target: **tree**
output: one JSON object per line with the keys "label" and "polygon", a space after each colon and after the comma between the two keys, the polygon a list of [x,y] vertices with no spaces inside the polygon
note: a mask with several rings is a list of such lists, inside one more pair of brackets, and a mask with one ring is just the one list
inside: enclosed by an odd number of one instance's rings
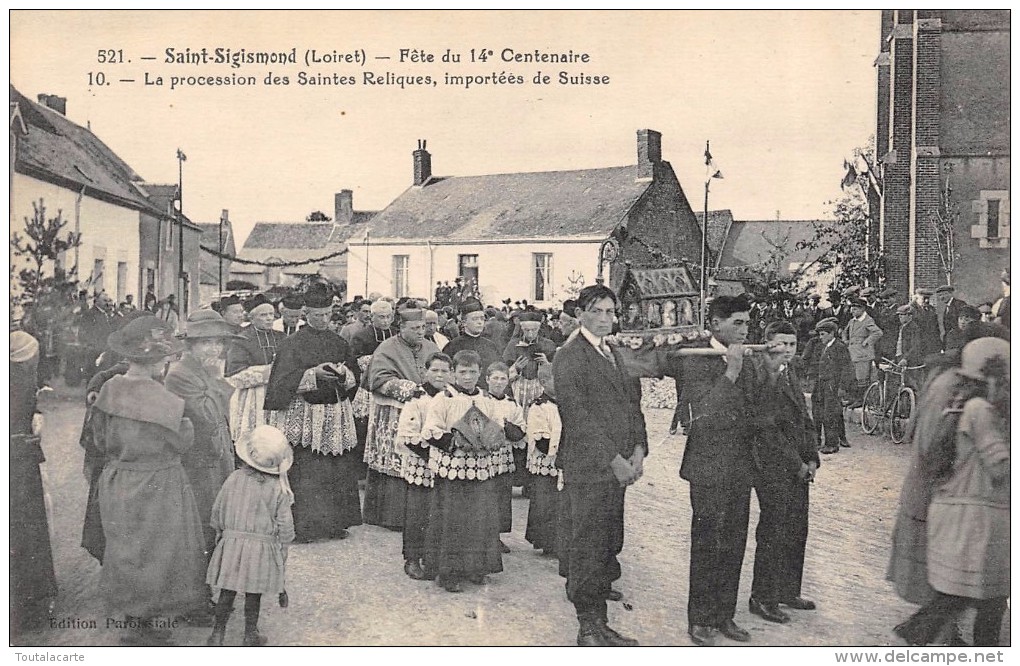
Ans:
{"label": "tree", "polygon": [[952,284],[952,278],[956,259],[958,254],[955,244],[955,225],[959,218],[959,214],[952,199],[952,191],[948,175],[945,181],[945,185],[940,195],[940,207],[931,218],[931,222],[935,229],[937,246],[943,271],[945,275],[947,284]]}
{"label": "tree", "polygon": [[885,280],[884,258],[876,242],[868,237],[873,214],[878,215],[878,210],[872,211],[868,195],[877,184],[867,159],[874,152],[872,138],[867,146],[854,148],[854,161],[846,163],[848,173],[843,183],[844,187],[842,197],[827,203],[832,206],[833,220],[814,223],[814,234],[810,239],[797,243],[797,249],[809,251],[818,258],[799,269],[802,274],[810,271],[820,274],[829,274],[833,276],[832,288],[841,291],[850,286],[868,285],[879,288]]}
{"label": "tree", "polygon": [[[14,256],[27,265],[17,270],[15,286],[13,279],[10,301],[12,315],[31,302],[38,308],[55,308],[70,307],[71,300],[78,290],[77,265],[65,269],[61,262],[61,255],[81,245],[81,233],[63,231],[69,222],[62,218],[62,211],[58,210],[56,217],[47,219],[44,201],[41,197],[38,202],[33,202],[33,215],[31,219],[25,217],[24,237],[21,233],[13,233],[9,242]],[[11,261],[11,272],[14,277],[16,260]]]}
{"label": "tree", "polygon": [[331,221],[331,218],[321,211],[316,210],[307,215],[305,219],[308,222],[327,222]]}

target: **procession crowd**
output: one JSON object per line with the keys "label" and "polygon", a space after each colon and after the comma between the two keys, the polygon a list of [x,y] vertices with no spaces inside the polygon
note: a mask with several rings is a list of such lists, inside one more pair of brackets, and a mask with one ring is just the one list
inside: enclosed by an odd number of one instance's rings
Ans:
{"label": "procession crowd", "polygon": [[[545,556],[556,557],[578,620],[578,646],[637,645],[610,627],[606,600],[618,599],[626,488],[642,476],[648,449],[640,386],[616,340],[622,306],[612,289],[590,286],[556,311],[541,311],[523,301],[487,308],[470,288],[439,285],[433,299],[358,298],[344,304],[323,284],[273,303],[263,295],[226,297],[180,321],[172,302],[141,309],[118,307],[102,293],[80,318],[87,411],[80,438],[89,488],[81,545],[101,563],[100,593],[111,612],[125,618],[124,644],[172,645],[169,617],[212,628],[207,644],[221,646],[237,595],[244,594],[244,646],[267,644],[257,625],[265,594],[287,606],[286,563],[290,544],[350,538],[349,528],[367,523],[402,533],[402,571],[413,580],[433,581],[449,593],[461,593],[501,572],[517,486],[529,500],[525,539]],[[901,596],[923,608],[895,632],[913,645],[952,639],[960,610],[976,604],[975,644],[996,644],[1009,583],[1009,275],[1003,274],[1004,298],[983,312],[954,299],[951,287],[919,292],[900,305],[894,292],[857,288],[803,301],[720,296],[710,302],[706,319],[710,355],[666,354],[659,374],[676,377],[678,401],[674,424],[688,435],[679,475],[689,483],[692,511],[688,634],[698,646],[751,639],[734,620],[753,488],[760,508],[749,611],[772,623],[792,622],[790,611],[816,608],[801,590],[808,529],[809,489],[825,454],[847,445],[842,409],[857,404],[882,359],[917,371],[922,406],[913,424],[915,459],[905,483],[889,573]],[[35,408],[45,350],[29,328],[11,333],[12,461],[23,481],[12,490],[12,630],[38,628],[57,592],[39,476],[41,419]],[[765,352],[748,353],[746,343],[766,344]]]}

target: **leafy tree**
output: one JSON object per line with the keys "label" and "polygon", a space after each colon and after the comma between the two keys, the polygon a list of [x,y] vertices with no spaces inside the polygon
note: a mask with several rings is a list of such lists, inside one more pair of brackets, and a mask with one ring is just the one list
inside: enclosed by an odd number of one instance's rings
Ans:
{"label": "leafy tree", "polygon": [[[31,302],[38,308],[70,308],[71,300],[78,290],[77,265],[66,269],[61,263],[61,255],[81,245],[81,233],[64,231],[69,221],[64,220],[59,209],[55,217],[47,218],[44,200],[40,198],[39,202],[33,202],[33,216],[24,218],[25,225],[24,234],[17,232],[11,235],[10,244],[13,255],[11,265],[12,281],[10,304],[12,315]],[[24,265],[19,269],[15,269],[16,264]]]}
{"label": "leafy tree", "polygon": [[866,164],[874,151],[872,138],[867,146],[855,148],[853,162],[848,163],[849,172],[844,181],[844,193],[837,199],[828,203],[833,209],[833,220],[814,223],[814,236],[797,244],[797,248],[811,251],[818,259],[802,268],[801,272],[812,270],[820,274],[829,274],[833,276],[832,288],[841,291],[847,287],[867,285],[880,288],[885,281],[885,261],[876,241],[868,237],[873,215],[879,215],[879,210],[871,210],[871,202],[868,196],[874,186],[874,176],[870,167],[858,171],[854,165]]}
{"label": "leafy tree", "polygon": [[332,219],[323,212],[316,210],[307,215],[305,219],[308,222],[328,222]]}

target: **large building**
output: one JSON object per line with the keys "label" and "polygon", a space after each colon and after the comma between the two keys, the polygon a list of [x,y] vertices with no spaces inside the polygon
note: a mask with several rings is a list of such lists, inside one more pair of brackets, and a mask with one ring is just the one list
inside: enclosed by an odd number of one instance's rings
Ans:
{"label": "large building", "polygon": [[[873,200],[879,210],[874,231],[884,252],[888,284],[902,292],[946,284],[950,278],[959,296],[971,303],[992,300],[1000,295],[999,274],[1009,263],[1010,223],[1010,12],[1006,10],[883,10],[881,20],[881,51],[876,61],[878,92],[876,139],[876,157],[882,166],[881,195]],[[952,225],[956,256],[951,278],[944,268],[935,221],[948,220]]]}
{"label": "large building", "polygon": [[575,294],[580,287],[594,283],[601,272],[606,283],[615,287],[623,277],[625,264],[638,268],[700,262],[701,229],[670,164],[662,159],[661,135],[652,129],[637,131],[637,165],[567,171],[448,177],[432,175],[432,156],[422,141],[413,154],[413,181],[411,186],[372,220],[366,233],[350,237],[348,275],[351,294],[433,297],[437,281],[453,283],[457,276],[476,283],[485,303],[524,299],[541,307],[552,306]]}
{"label": "large building", "polygon": [[[261,290],[277,286],[290,287],[298,285],[302,279],[320,276],[337,285],[345,284],[348,277],[348,255],[343,252],[349,239],[363,235],[368,223],[376,213],[372,211],[357,211],[353,209],[353,191],[345,188],[334,195],[334,218],[330,221],[271,222],[258,222],[247,237],[237,258],[261,263],[231,263],[230,279],[246,282]],[[308,261],[330,255],[337,255],[323,261]],[[296,264],[285,266],[265,266],[274,263]]]}
{"label": "large building", "polygon": [[[59,213],[68,224],[64,231],[81,233],[81,245],[56,259],[67,271],[76,266],[81,287],[91,293],[106,292],[118,303],[131,296],[141,304],[147,285],[154,284],[158,299],[178,293],[179,234],[184,233],[184,277],[197,275],[199,228],[176,217],[172,208],[177,186],[149,185],[89,128],[78,125],[66,118],[67,98],[47,94],[39,95],[39,103],[29,100],[12,86],[9,90],[10,116],[10,199],[11,235],[25,229],[24,219],[33,216],[33,206],[42,201],[49,219]],[[182,299],[184,308],[198,298],[198,282],[194,279]]]}

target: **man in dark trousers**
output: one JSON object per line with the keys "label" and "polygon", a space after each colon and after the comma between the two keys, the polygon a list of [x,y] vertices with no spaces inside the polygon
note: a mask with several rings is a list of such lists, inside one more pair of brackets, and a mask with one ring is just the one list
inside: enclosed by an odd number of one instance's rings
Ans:
{"label": "man in dark trousers", "polygon": [[850,448],[846,436],[843,415],[843,404],[855,387],[856,380],[848,349],[836,336],[838,322],[822,320],[816,327],[821,347],[817,368],[818,377],[812,397],[812,408],[816,429],[821,440],[824,436],[824,445],[820,452],[827,454],[838,453],[841,445]]}
{"label": "man in dark trousers", "polygon": [[788,623],[791,617],[779,608],[780,604],[799,610],[814,610],[815,603],[800,596],[808,525],[809,498],[808,488],[820,463],[816,435],[792,361],[796,354],[797,342],[796,329],[790,322],[778,321],[765,328],[764,340],[770,351],[751,359],[758,367],[759,389],[751,396],[756,414],[754,431],[755,491],[760,509],[757,528],[753,579],[749,611],[771,622]]}
{"label": "man in dark trousers", "polygon": [[579,624],[577,643],[581,646],[637,646],[637,641],[621,635],[608,626],[606,598],[613,593],[611,583],[622,575],[617,557],[623,546],[625,489],[642,475],[647,446],[646,426],[640,405],[641,393],[640,382],[626,373],[621,356],[603,341],[611,332],[619,302],[614,292],[603,284],[583,288],[578,297],[577,308],[581,325],[580,331],[555,354],[553,372],[562,423],[562,437],[556,463],[563,473],[563,493],[568,503],[570,529],[569,546],[561,557],[566,560],[567,596],[575,608]]}
{"label": "man in dark trousers", "polygon": [[943,285],[936,288],[934,296],[935,300],[935,307],[942,346],[945,351],[945,343],[948,336],[955,331],[959,331],[958,321],[961,310],[968,304],[955,297],[955,288],[950,285]]}
{"label": "man in dark trousers", "polygon": [[753,466],[748,403],[745,394],[754,368],[744,362],[744,344],[748,336],[749,305],[743,297],[719,296],[710,303],[707,315],[712,337],[709,345],[725,355],[678,357],[685,398],[691,404],[692,420],[679,476],[690,483],[692,516],[688,611],[689,633],[696,645],[709,646],[717,644],[720,633],[733,640],[747,643],[751,636],[733,621],[747,534]]}

